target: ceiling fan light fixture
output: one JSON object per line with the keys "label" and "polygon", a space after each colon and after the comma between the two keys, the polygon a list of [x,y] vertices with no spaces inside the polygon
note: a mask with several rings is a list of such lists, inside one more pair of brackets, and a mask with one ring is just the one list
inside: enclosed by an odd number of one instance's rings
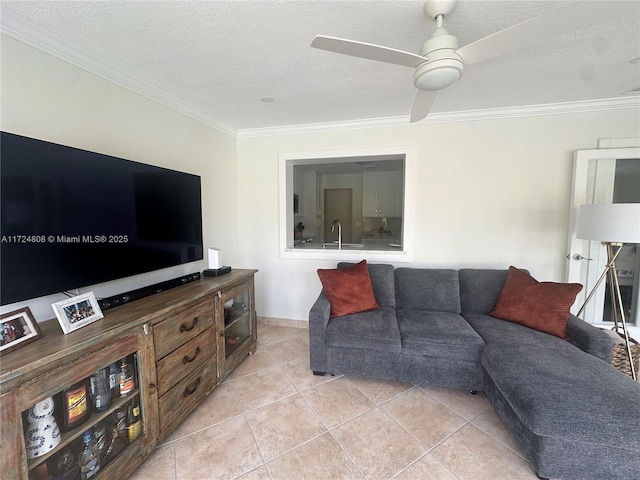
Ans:
{"label": "ceiling fan light fixture", "polygon": [[422,66],[416,69],[414,76],[414,84],[419,90],[434,91],[443,89],[451,85],[456,82],[461,78],[463,70],[463,66],[462,62],[455,59],[446,59],[435,62],[429,62]]}

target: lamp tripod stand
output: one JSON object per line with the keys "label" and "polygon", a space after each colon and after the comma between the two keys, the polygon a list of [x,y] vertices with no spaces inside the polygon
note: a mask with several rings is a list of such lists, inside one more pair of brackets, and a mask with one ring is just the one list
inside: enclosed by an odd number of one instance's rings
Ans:
{"label": "lamp tripod stand", "polygon": [[604,279],[608,276],[609,280],[610,295],[612,304],[612,311],[615,331],[619,334],[619,318],[622,328],[622,334],[625,340],[628,359],[630,363],[631,373],[633,380],[638,381],[632,354],[631,347],[620,289],[617,272],[615,266],[615,262],[624,245],[623,243],[611,242],[601,242],[607,248],[607,263],[603,272],[584,302],[577,315],[580,316],[585,307],[593,296]]}

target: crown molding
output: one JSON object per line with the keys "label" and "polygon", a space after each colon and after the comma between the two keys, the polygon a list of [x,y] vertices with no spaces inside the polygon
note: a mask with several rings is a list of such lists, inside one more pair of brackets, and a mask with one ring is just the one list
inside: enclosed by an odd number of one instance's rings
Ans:
{"label": "crown molding", "polygon": [[[470,121],[504,119],[604,111],[635,108],[640,110],[640,96],[626,96],[624,97],[572,102],[476,110],[438,113],[431,113],[423,120],[412,125],[437,124]],[[356,121],[334,122],[249,129],[239,129],[237,136],[241,138],[246,138],[270,136],[320,133],[375,128],[410,126],[409,116],[399,116]]]}
{"label": "crown molding", "polygon": [[194,107],[172,96],[148,83],[134,77],[90,55],[70,44],[42,30],[7,11],[3,9],[0,19],[0,32],[79,68],[134,92],[157,103],[163,105],[231,136],[237,137],[237,130],[223,123],[204,115]]}
{"label": "crown molding", "polygon": [[[86,53],[65,41],[49,34],[7,11],[2,11],[0,18],[0,31],[24,43],[151,100],[174,110],[233,137],[242,138],[321,133],[376,128],[410,126],[409,116],[386,117],[352,121],[344,121],[246,129],[236,129],[209,116],[205,115],[193,106]],[[602,111],[633,108],[640,109],[640,95],[626,96],[622,97],[572,102],[440,113],[433,113],[423,120],[412,125],[417,125],[539,116]]]}

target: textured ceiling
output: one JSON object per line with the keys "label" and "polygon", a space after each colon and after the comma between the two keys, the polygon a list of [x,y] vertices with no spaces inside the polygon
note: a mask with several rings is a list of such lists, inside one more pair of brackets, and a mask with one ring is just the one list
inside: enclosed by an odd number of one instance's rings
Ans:
{"label": "textured ceiling", "polygon": [[[349,57],[311,48],[312,37],[320,33],[417,52],[436,26],[423,15],[423,1],[298,1],[89,1],[1,1],[3,31],[24,40],[16,31],[45,31],[38,41],[55,43],[62,56],[80,52],[107,72],[118,74],[121,83],[148,86],[152,97],[159,92],[203,118],[234,130],[397,117],[408,117],[415,92],[410,68]],[[640,84],[640,65],[629,61],[640,56],[640,2],[634,0],[635,14],[546,41],[541,45],[466,67],[462,80],[439,93],[431,112],[451,112],[615,98]],[[461,46],[497,31],[573,2],[553,0],[527,1],[460,0],[444,23],[449,32],[457,36]],[[275,99],[270,104],[260,101],[264,96]]]}

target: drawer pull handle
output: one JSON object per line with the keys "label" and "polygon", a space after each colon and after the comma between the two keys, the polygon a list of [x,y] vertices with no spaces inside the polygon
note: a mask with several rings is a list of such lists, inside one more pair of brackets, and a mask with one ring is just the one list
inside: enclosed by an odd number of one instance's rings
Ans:
{"label": "drawer pull handle", "polygon": [[198,377],[194,383],[194,385],[192,389],[186,388],[185,389],[183,392],[183,397],[186,397],[193,394],[197,389],[200,383],[201,379],[201,377]]}
{"label": "drawer pull handle", "polygon": [[198,321],[198,317],[194,317],[192,323],[190,327],[187,327],[183,322],[180,327],[180,332],[187,332],[192,330],[196,325]]}
{"label": "drawer pull handle", "polygon": [[195,350],[193,357],[189,358],[186,354],[183,358],[183,364],[191,363],[192,362],[196,359],[200,352],[200,347],[198,346]]}

